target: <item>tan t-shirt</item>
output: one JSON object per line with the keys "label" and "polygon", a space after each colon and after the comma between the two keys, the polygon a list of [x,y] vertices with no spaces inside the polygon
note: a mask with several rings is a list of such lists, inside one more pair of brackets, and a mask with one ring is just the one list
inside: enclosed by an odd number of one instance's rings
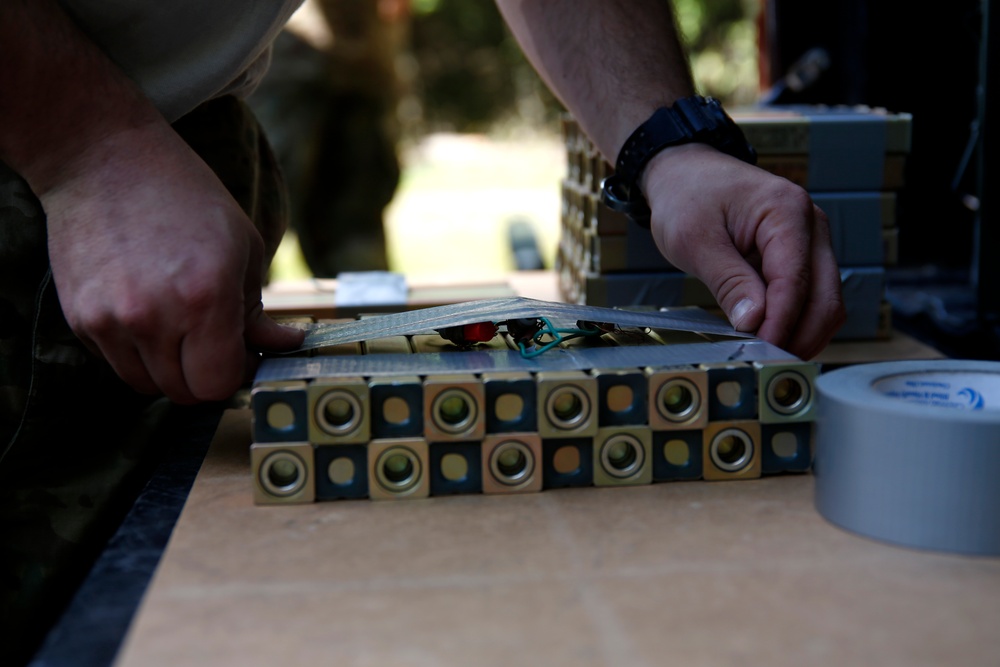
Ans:
{"label": "tan t-shirt", "polygon": [[259,82],[269,63],[271,42],[303,0],[60,0],[65,9],[77,20],[83,30],[135,81],[171,123],[202,102],[224,94],[248,95]]}

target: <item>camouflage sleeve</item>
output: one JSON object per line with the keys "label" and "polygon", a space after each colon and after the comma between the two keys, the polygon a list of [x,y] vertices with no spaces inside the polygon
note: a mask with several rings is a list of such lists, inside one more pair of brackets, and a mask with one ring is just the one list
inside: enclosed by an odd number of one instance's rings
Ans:
{"label": "camouflage sleeve", "polygon": [[[145,437],[155,420],[168,413],[161,402],[131,391],[102,360],[91,355],[70,330],[63,317],[48,264],[44,210],[23,179],[0,162],[0,535],[0,644],[14,665],[27,660],[72,594],[141,487],[153,454]],[[264,135],[245,103],[227,96],[207,103],[179,121],[174,127],[210,165],[261,231],[270,261],[287,226],[287,205],[281,176]]]}

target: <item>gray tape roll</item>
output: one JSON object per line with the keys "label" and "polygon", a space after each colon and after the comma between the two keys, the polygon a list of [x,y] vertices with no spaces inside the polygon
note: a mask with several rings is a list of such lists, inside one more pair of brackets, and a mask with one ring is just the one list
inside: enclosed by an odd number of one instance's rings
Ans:
{"label": "gray tape roll", "polygon": [[1000,362],[954,360],[884,362],[851,366],[821,374],[816,381],[817,397],[816,451],[814,464],[816,508],[823,517],[844,529],[883,541],[911,547],[976,555],[1000,555]]}

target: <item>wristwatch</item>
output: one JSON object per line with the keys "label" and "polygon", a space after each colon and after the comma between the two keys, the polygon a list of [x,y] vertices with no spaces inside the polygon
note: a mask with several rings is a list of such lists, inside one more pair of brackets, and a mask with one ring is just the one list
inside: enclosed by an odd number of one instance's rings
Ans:
{"label": "wristwatch", "polygon": [[756,164],[757,158],[756,152],[746,139],[741,130],[725,111],[718,99],[701,96],[692,96],[676,100],[672,107],[661,107],[631,134],[618,155],[614,172],[602,182],[602,201],[611,209],[623,212],[643,227],[649,227],[651,211],[638,185],[638,181],[646,165],[652,157],[665,148],[694,142],[707,144],[750,164]]}

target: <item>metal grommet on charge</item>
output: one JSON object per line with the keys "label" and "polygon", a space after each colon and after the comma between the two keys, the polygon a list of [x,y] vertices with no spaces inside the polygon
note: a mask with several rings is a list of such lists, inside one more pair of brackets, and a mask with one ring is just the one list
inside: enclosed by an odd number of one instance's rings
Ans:
{"label": "metal grommet on charge", "polygon": [[262,487],[269,493],[277,497],[286,497],[294,495],[304,487],[307,481],[307,471],[305,463],[294,453],[287,451],[277,451],[268,455],[261,464],[258,477]]}
{"label": "metal grommet on charge", "polygon": [[737,472],[748,466],[753,458],[754,446],[751,438],[745,431],[735,428],[728,428],[719,432],[713,439],[710,445],[709,454],[714,465],[725,472]]}

